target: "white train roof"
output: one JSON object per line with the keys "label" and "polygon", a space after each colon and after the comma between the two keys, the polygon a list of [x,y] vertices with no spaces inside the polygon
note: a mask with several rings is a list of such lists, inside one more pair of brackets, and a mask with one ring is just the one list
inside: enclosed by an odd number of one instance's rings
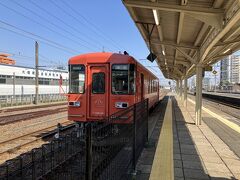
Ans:
{"label": "white train roof", "polygon": [[[0,64],[0,75],[6,75],[13,76],[14,72],[15,74],[15,76],[34,77],[35,77],[35,68],[21,66],[11,65]],[[39,78],[44,78],[59,79],[61,74],[63,79],[68,79],[68,72],[64,70],[58,70],[44,69],[40,68],[39,71]]]}

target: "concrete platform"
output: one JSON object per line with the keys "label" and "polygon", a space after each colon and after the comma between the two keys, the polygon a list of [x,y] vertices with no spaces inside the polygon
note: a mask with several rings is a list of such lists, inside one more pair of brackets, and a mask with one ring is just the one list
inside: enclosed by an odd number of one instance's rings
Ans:
{"label": "concrete platform", "polygon": [[[149,141],[140,158],[137,165],[137,180],[148,180],[146,179],[156,180],[167,179],[165,180],[176,179],[183,179],[187,180],[194,179],[240,179],[240,159],[236,152],[240,150],[237,150],[239,143],[239,133],[225,124],[217,118],[206,112],[203,113],[203,120],[202,125],[196,126],[194,122],[195,116],[195,106],[189,102],[187,108],[183,107],[183,103],[177,98],[170,94],[168,97],[164,98],[157,110],[152,114],[149,132]],[[235,145],[235,153],[233,150]]]}

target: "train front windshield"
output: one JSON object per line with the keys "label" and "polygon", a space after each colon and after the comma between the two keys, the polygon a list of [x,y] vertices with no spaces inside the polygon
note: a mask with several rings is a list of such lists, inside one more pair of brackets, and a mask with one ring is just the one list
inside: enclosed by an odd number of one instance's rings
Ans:
{"label": "train front windshield", "polygon": [[83,65],[69,65],[69,93],[77,93],[75,94],[79,93],[83,94],[84,93],[85,85],[85,66]]}
{"label": "train front windshield", "polygon": [[112,93],[115,94],[123,94],[127,95],[127,94],[131,95],[135,93],[135,80],[134,82],[135,76],[135,71],[134,64],[116,64],[112,65]]}

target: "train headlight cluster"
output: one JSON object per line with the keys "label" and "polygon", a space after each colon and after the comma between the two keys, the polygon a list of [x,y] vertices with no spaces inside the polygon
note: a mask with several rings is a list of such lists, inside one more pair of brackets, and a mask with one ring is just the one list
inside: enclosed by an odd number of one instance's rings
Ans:
{"label": "train headlight cluster", "polygon": [[115,105],[116,108],[127,108],[128,107],[128,103],[126,102],[116,102]]}
{"label": "train headlight cluster", "polygon": [[80,107],[81,103],[78,101],[70,101],[68,105],[70,106],[79,107]]}

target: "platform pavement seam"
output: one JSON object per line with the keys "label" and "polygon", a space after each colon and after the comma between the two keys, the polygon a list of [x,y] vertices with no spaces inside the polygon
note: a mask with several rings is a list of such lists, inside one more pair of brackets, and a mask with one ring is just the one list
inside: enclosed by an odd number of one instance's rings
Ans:
{"label": "platform pavement seam", "polygon": [[[211,111],[203,106],[202,105],[202,109],[206,112],[212,116],[216,118],[223,123],[235,131],[239,133],[240,133],[240,126],[222,117]],[[188,98],[188,101],[192,103],[193,104],[194,104],[196,103],[192,100]]]}
{"label": "platform pavement seam", "polygon": [[[176,132],[179,146],[180,156],[182,167],[182,171],[184,180],[185,180],[185,174],[183,168],[184,167],[183,162],[182,154],[181,145],[178,132],[177,128],[178,128],[176,120],[176,116],[175,109],[173,112],[172,110],[173,116],[174,119],[172,120],[176,123],[172,123],[174,124],[176,128]],[[172,103],[173,109],[174,107],[174,103]]]}
{"label": "platform pavement seam", "polygon": [[[208,137],[207,139],[207,137],[204,133],[199,126],[196,127],[200,130],[202,134],[206,139],[212,147],[213,148],[215,152],[219,157],[223,163],[227,168],[233,177],[235,177],[234,173],[233,173],[227,164],[224,160],[220,155],[209,139]],[[188,99],[191,103],[195,104],[195,102],[189,99]],[[187,113],[191,116],[192,120],[193,118],[187,109]],[[202,161],[203,159],[200,154],[198,155],[201,157]],[[213,133],[218,137],[214,132]],[[205,166],[204,162],[203,160],[203,163]],[[207,124],[206,126],[208,127]],[[230,148],[229,150],[231,151]],[[197,149],[197,146],[196,147]]]}
{"label": "platform pavement seam", "polygon": [[222,161],[232,175],[234,177],[235,177],[234,174],[229,167],[225,162],[224,160],[217,151],[216,148],[215,149],[213,145],[207,137],[202,130],[198,127],[198,128],[201,132],[203,135],[207,140],[213,148],[216,153]]}
{"label": "platform pavement seam", "polygon": [[[156,117],[156,121],[155,121],[152,129],[150,130],[149,131],[150,135],[149,133],[148,136],[148,141],[149,139],[153,134],[154,128],[156,126],[158,119],[160,119],[161,114],[159,113],[160,114]],[[154,113],[154,112],[153,111],[153,113]],[[151,132],[152,133],[150,133],[150,132]]]}
{"label": "platform pavement seam", "polygon": [[[205,172],[206,172],[209,178],[211,179],[211,178],[207,169],[206,164],[205,166],[204,161],[198,148],[197,147],[196,143],[194,146],[195,146],[195,149],[198,155],[200,160],[201,160],[201,163]],[[190,131],[188,126],[186,126],[188,130],[190,137],[191,135],[192,141],[194,139],[192,135],[191,131]],[[175,98],[175,99],[178,105],[179,102],[181,102],[181,100],[177,98]],[[193,119],[190,113],[187,111],[187,112],[191,118],[192,119]],[[182,111],[180,106],[179,105],[179,109]],[[186,110],[187,108],[183,106]]]}
{"label": "platform pavement seam", "polygon": [[155,154],[152,168],[149,180],[173,180],[174,178],[173,163],[173,141],[172,120],[172,101],[169,97],[167,107],[165,113],[162,127],[162,131],[160,133],[159,139],[157,147]]}
{"label": "platform pavement seam", "polygon": [[[149,132],[149,138],[147,143],[143,150],[139,159],[138,158],[137,167],[137,175],[136,179],[139,180],[144,180],[149,179],[153,162],[154,156],[156,149],[157,143],[159,139],[160,133],[162,128],[162,124],[164,117],[164,116],[168,101],[168,96],[165,96],[160,102],[150,115],[149,118],[149,126],[148,124]],[[153,123],[152,125],[150,124]]]}

